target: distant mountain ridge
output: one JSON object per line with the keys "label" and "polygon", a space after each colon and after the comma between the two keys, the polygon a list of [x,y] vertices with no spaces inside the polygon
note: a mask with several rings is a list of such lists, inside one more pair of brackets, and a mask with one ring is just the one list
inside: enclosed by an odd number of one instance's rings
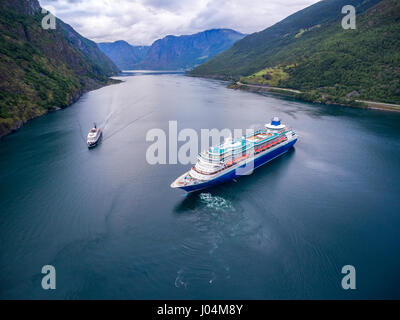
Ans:
{"label": "distant mountain ridge", "polygon": [[155,41],[150,48],[145,58],[138,64],[139,68],[148,69],[164,70],[189,69],[201,64],[232,46],[237,41],[243,38],[246,35],[230,29],[211,29],[191,35],[173,36],[167,36],[162,39]]}
{"label": "distant mountain ridge", "polygon": [[2,12],[0,18],[0,137],[20,127],[28,120],[46,113],[51,110],[64,107],[74,102],[85,92],[113,82],[108,77],[120,72],[118,67],[105,55],[100,51],[95,43],[83,37],[70,26],[57,18],[56,23],[56,29],[43,30],[41,23],[44,16],[41,12],[41,8],[37,0],[0,0],[0,8]]}
{"label": "distant mountain ridge", "polygon": [[237,41],[243,38],[245,35],[239,32],[229,29],[212,29],[190,35],[175,36],[169,35],[156,41],[149,47],[143,47],[142,52],[147,51],[141,58],[133,52],[139,47],[132,46],[124,41],[119,41],[109,44],[100,43],[99,48],[118,65],[132,69],[165,70],[187,70],[201,64],[230,47]]}
{"label": "distant mountain ridge", "polygon": [[100,50],[105,54],[122,70],[134,69],[137,64],[141,62],[146,55],[150,47],[148,46],[131,46],[128,42],[121,40],[113,42],[106,42],[98,43]]}

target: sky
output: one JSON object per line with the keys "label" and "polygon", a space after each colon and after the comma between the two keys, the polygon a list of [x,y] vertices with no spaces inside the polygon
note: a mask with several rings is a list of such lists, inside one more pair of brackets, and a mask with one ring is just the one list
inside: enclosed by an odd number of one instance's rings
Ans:
{"label": "sky", "polygon": [[229,28],[247,34],[263,30],[291,14],[319,1],[320,0],[39,0],[40,4],[65,22],[69,24],[82,35],[96,42],[110,42],[123,39],[133,45],[150,45],[156,40],[169,35],[176,35],[191,34],[214,28]]}

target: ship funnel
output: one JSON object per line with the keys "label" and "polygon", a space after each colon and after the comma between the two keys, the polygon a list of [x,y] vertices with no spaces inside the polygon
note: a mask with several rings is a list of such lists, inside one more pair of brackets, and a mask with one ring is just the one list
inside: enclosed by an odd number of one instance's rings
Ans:
{"label": "ship funnel", "polygon": [[278,130],[284,128],[285,126],[285,125],[281,123],[281,121],[279,117],[274,117],[271,121],[271,122],[266,124],[265,127],[268,129],[274,130]]}
{"label": "ship funnel", "polygon": [[274,117],[271,122],[271,125],[278,126],[282,123],[281,122],[279,118],[280,117]]}

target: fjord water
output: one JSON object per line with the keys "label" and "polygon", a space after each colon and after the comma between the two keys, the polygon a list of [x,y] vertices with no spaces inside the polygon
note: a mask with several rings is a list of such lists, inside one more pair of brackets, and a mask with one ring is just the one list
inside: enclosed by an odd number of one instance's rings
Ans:
{"label": "fjord water", "polygon": [[[0,299],[51,299],[201,299],[376,298],[400,298],[400,199],[400,114],[370,110],[309,104],[282,98],[226,89],[226,83],[174,74],[134,73],[119,77],[125,82],[87,93],[75,104],[65,109],[34,120],[0,142]],[[298,131],[300,140],[289,153],[256,170],[254,174],[196,194],[187,195],[170,187],[171,181],[191,167],[183,164],[149,165],[146,160],[146,151],[152,142],[146,142],[146,133],[154,127],[168,131],[168,120],[178,120],[178,129],[192,128],[199,132],[203,128],[246,128],[266,122],[276,114]],[[94,121],[104,127],[104,139],[96,149],[88,150],[83,139]],[[45,264],[56,267],[56,290],[41,289],[41,269]],[[356,269],[356,290],[342,290],[343,265],[353,265]]]}

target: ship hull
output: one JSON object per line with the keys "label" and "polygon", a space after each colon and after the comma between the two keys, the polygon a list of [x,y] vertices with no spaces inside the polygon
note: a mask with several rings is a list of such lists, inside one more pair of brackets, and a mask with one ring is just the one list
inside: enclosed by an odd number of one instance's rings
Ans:
{"label": "ship hull", "polygon": [[[236,174],[236,168],[223,174],[213,179],[206,182],[193,185],[183,186],[178,188],[185,190],[187,192],[193,192],[212,187],[213,186],[229,181],[233,179],[238,178],[246,174],[246,172],[242,172],[241,174]],[[297,141],[297,138],[280,147],[265,154],[263,154],[254,159],[254,169],[255,169],[285,153],[292,148]],[[244,164],[237,168],[242,168],[246,165]],[[248,170],[251,171],[252,169]]]}

